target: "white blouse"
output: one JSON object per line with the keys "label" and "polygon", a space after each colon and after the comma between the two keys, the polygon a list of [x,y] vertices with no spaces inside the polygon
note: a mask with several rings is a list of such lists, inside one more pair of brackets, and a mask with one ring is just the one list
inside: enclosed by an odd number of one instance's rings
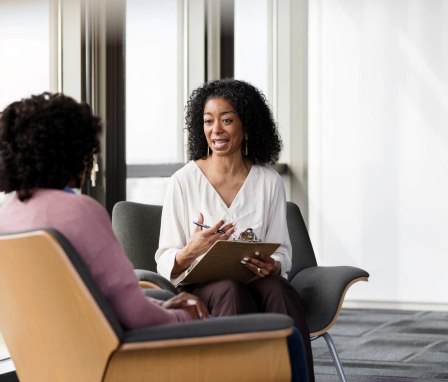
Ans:
{"label": "white blouse", "polygon": [[286,199],[284,186],[280,176],[271,166],[259,165],[253,165],[244,183],[229,208],[224,202],[218,193],[195,162],[191,161],[182,168],[172,175],[167,189],[163,206],[159,247],[155,255],[158,273],[172,281],[171,274],[174,265],[176,253],[186,245],[196,227],[192,222],[197,220],[200,212],[204,217],[204,224],[211,226],[223,219],[227,222],[236,222],[236,237],[248,228],[252,228],[259,239],[264,242],[276,242],[282,244],[271,257],[280,262],[283,278],[291,268],[291,245],[287,227],[286,214]]}

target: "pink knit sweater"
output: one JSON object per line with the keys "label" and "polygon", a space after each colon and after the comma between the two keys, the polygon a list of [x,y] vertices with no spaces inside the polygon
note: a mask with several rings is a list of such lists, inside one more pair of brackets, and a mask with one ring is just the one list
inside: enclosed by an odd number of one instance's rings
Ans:
{"label": "pink knit sweater", "polygon": [[[168,310],[161,307],[161,301],[145,297],[140,288],[131,263],[126,257],[112,230],[109,216],[106,210],[97,202],[88,196],[71,194],[60,190],[46,189],[38,189],[31,198],[23,203],[15,196],[0,209],[0,233],[14,232],[46,227],[54,228],[65,236],[76,249],[85,263],[98,287],[107,299],[122,325],[128,329],[133,329],[160,324],[191,320],[191,316],[183,310]],[[155,256],[151,252],[147,256]]]}

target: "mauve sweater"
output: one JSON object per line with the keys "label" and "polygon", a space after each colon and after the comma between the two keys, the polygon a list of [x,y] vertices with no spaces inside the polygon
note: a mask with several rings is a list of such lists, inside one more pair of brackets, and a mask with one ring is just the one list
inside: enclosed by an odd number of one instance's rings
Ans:
{"label": "mauve sweater", "polygon": [[[113,232],[109,216],[107,212],[100,204],[90,197],[83,195],[77,195],[54,189],[37,189],[29,200],[22,202],[14,195],[0,210],[0,233],[14,232],[46,227],[54,228],[65,236],[76,249],[90,272],[94,280],[116,314],[123,327],[127,329],[135,329],[160,324],[191,320],[191,316],[186,311],[161,308],[162,301],[147,297],[142,293],[131,263],[126,257],[122,248]],[[147,256],[155,256],[149,252]]]}

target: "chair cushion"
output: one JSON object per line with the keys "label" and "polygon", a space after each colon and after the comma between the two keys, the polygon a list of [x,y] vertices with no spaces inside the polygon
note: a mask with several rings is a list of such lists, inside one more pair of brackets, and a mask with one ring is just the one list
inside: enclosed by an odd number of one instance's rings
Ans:
{"label": "chair cushion", "polygon": [[125,343],[156,340],[177,339],[231,334],[278,330],[293,327],[293,320],[288,316],[280,314],[270,313],[262,313],[260,314],[251,314],[227,317],[217,317],[204,320],[198,320],[172,324],[160,325],[148,328],[129,331],[125,333],[124,340]]}

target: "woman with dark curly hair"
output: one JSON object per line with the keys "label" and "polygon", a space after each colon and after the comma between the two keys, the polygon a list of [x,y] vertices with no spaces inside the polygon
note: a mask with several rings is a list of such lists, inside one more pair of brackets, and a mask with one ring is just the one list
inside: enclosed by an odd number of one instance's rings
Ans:
{"label": "woman with dark curly hair", "polygon": [[152,325],[196,319],[202,316],[208,317],[208,311],[198,297],[185,293],[166,301],[162,301],[145,297],[140,288],[131,264],[125,255],[113,232],[107,211],[95,200],[85,195],[75,195],[71,187],[79,188],[92,167],[94,153],[99,153],[100,145],[98,136],[102,129],[99,118],[93,115],[89,105],[80,103],[62,94],[43,93],[11,104],[0,114],[0,191],[15,193],[0,210],[0,233],[24,231],[45,227],[54,228],[67,238],[76,249],[100,289],[109,302],[117,317],[125,328],[134,329]]}
{"label": "woman with dark curly hair", "polygon": [[[257,253],[252,257],[245,258],[244,265],[258,277],[254,281],[244,284],[228,279],[203,284],[185,285],[179,284],[178,289],[188,291],[200,297],[206,304],[212,316],[220,316],[259,312],[273,312],[291,315],[305,342],[310,380],[314,379],[310,339],[300,298],[294,288],[288,283],[286,274],[291,268],[291,246],[286,219],[286,199],[284,185],[278,173],[271,167],[278,159],[281,148],[281,141],[269,107],[263,94],[247,82],[229,79],[210,82],[196,89],[189,98],[186,113],[186,128],[188,132],[188,149],[190,162],[172,176],[167,190],[163,207],[159,248],[155,255],[159,273],[176,284],[178,279],[191,268],[192,263],[203,254],[218,240],[227,240],[231,237],[237,237],[249,227],[261,241],[282,243],[271,257]],[[212,226],[206,229],[193,224],[194,220]]]}
{"label": "woman with dark curly hair", "polygon": [[47,93],[10,104],[1,115],[0,146],[0,169],[1,173],[0,182],[0,189],[5,192],[16,191],[19,201],[25,201],[31,198],[35,190],[39,188],[54,189],[62,189],[69,185],[78,189],[85,174],[91,171],[93,160],[93,155],[99,152],[100,145],[98,136],[101,131],[101,125],[99,119],[92,115],[89,105],[79,105],[73,100],[61,95],[53,95]]}

